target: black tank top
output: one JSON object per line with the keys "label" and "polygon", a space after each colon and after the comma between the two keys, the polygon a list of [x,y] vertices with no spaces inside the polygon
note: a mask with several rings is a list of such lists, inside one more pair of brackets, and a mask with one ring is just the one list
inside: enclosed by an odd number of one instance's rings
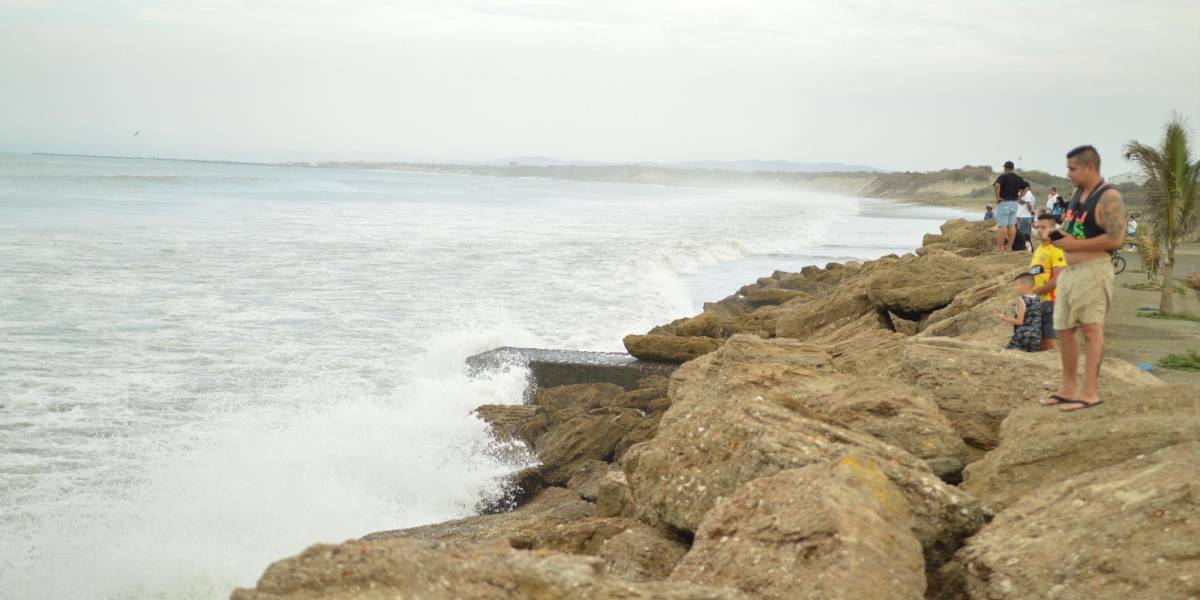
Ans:
{"label": "black tank top", "polygon": [[1111,186],[1102,179],[1094,190],[1087,198],[1081,202],[1082,189],[1077,190],[1068,206],[1063,218],[1062,226],[1063,232],[1077,239],[1088,239],[1097,237],[1104,234],[1105,230],[1096,222],[1095,210],[1100,198]]}

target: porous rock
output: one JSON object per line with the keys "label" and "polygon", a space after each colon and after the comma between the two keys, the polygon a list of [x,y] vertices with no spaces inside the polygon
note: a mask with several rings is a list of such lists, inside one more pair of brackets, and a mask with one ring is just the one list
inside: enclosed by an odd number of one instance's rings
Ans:
{"label": "porous rock", "polygon": [[553,485],[565,485],[579,468],[593,461],[608,461],[612,459],[615,447],[634,424],[613,418],[621,413],[612,409],[612,403],[624,390],[612,384],[577,384],[539,390],[533,401],[549,413],[551,423],[543,434],[535,441],[534,446],[542,463],[541,469],[546,483]]}
{"label": "porous rock", "polygon": [[519,548],[530,548],[537,545],[536,540],[546,532],[564,524],[594,516],[595,505],[585,501],[574,491],[558,487],[552,487],[544,490],[515,510],[505,513],[474,516],[418,527],[369,533],[364,539],[373,540],[402,537],[441,541],[472,542],[503,540],[511,546]]}
{"label": "porous rock", "polygon": [[948,305],[958,293],[972,286],[978,275],[971,262],[964,258],[949,252],[935,252],[923,257],[907,257],[894,261],[885,268],[875,269],[869,277],[867,284],[868,299],[876,308],[886,310],[908,320],[918,320],[930,313]]}
{"label": "porous rock", "polygon": [[[1060,382],[1061,366],[1055,355],[1044,353],[1027,353],[947,338],[931,338],[913,337],[907,342],[903,355],[901,378],[924,390],[934,401],[968,445],[981,450],[991,450],[999,444],[999,424],[1015,408],[1034,402],[1057,389]],[[1100,387],[1113,394],[1119,395],[1162,384],[1159,380],[1118,359],[1106,359],[1101,368]]]}
{"label": "porous rock", "polygon": [[649,335],[628,335],[622,340],[629,354],[643,360],[680,364],[716,350],[720,342],[710,337],[697,336]]}
{"label": "porous rock", "polygon": [[623,471],[608,471],[603,480],[599,483],[596,502],[596,510],[599,517],[635,517],[636,509],[626,477]]}
{"label": "porous rock", "polygon": [[429,600],[491,600],[514,599],[561,600],[733,600],[745,597],[735,591],[673,582],[632,582],[607,573],[604,559],[542,551],[517,550],[501,544],[443,543],[409,537],[374,541],[358,540],[339,545],[314,545],[295,557],[282,560],[269,566],[254,588],[234,590],[230,600],[393,600],[399,598]]}
{"label": "porous rock", "polygon": [[692,548],[671,576],[671,580],[730,586],[764,600],[818,599],[822,600],[880,598],[917,600],[925,596],[924,560],[920,543],[912,536],[913,516],[904,496],[868,458],[851,452],[835,462],[787,470],[750,481],[716,504],[700,524]]}
{"label": "porous rock", "polygon": [[626,454],[624,465],[639,519],[653,525],[688,532],[696,531],[704,517],[719,499],[731,495],[741,484],[788,469],[835,461],[851,451],[859,451],[873,462],[899,488],[915,514],[914,534],[924,547],[927,564],[937,566],[950,555],[962,539],[980,526],[985,517],[976,500],[939,480],[924,462],[904,451],[869,436],[806,417],[793,410],[762,398],[698,398],[682,404],[677,397],[661,421],[658,434],[650,441],[635,446]]}
{"label": "porous rock", "polygon": [[936,405],[920,389],[891,379],[835,372],[831,356],[819,347],[788,339],[764,340],[753,336],[739,335],[729,339],[721,349],[682,368],[673,380],[672,395],[674,402],[688,404],[698,402],[747,401],[759,397],[786,407],[802,415],[870,435],[926,460],[939,476],[956,476],[965,464],[967,449],[947,419],[941,415]]}
{"label": "porous rock", "polygon": [[973,537],[940,574],[944,585],[932,597],[943,599],[996,600],[1036,598],[1067,600],[1186,599],[1200,597],[1200,481],[1200,442],[1191,441],[1088,472],[1039,489],[1019,499]]}
{"label": "porous rock", "polygon": [[1001,425],[999,446],[968,467],[963,488],[996,507],[1006,507],[1021,497],[1075,476],[1180,443],[1200,439],[1200,387],[1187,385],[1149,387],[1135,395],[1122,396],[1102,388],[1107,398],[1103,404],[1086,410],[1064,413],[1054,408],[1031,404],[1014,410]]}

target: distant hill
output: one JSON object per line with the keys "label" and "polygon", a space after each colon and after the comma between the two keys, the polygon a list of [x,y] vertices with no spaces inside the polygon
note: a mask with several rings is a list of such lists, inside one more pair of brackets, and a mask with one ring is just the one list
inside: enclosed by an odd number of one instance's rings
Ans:
{"label": "distant hill", "polygon": [[[760,187],[779,188],[808,188],[860,197],[879,198],[951,206],[979,208],[994,201],[992,185],[998,175],[988,166],[970,166],[926,172],[831,171],[821,172],[742,170],[706,168],[682,168],[676,165],[668,166],[629,164],[617,165],[551,164],[537,165],[511,160],[502,164],[464,164],[365,162],[293,163],[300,166],[370,169],[507,177],[535,177],[566,180],[734,188]],[[1033,170],[1017,170],[1031,184],[1035,195],[1043,202],[1050,187],[1054,186],[1065,196],[1073,190],[1068,179]],[[1127,183],[1118,187],[1134,205],[1143,197],[1139,184]]]}
{"label": "distant hill", "polygon": [[724,170],[739,172],[786,172],[809,173],[852,172],[881,172],[885,171],[874,166],[825,162],[815,163],[809,163],[781,160],[741,160],[737,161],[688,161],[672,163],[645,163],[654,166],[688,169],[701,169]]}
{"label": "distant hill", "polygon": [[671,162],[644,162],[616,163],[593,161],[573,161],[544,156],[523,156],[475,163],[463,163],[490,166],[530,166],[534,167],[557,166],[607,166],[611,167],[635,165],[639,166],[697,170],[720,170],[738,172],[788,172],[811,173],[834,172],[883,172],[883,170],[872,166],[828,162],[810,163],[782,160],[693,161]]}

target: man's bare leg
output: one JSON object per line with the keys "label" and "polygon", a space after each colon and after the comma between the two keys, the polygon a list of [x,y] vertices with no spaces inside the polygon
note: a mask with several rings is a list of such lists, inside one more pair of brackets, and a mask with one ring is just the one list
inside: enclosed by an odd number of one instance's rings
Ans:
{"label": "man's bare leg", "polygon": [[1014,245],[1015,241],[1016,229],[1015,225],[1006,227],[1006,244],[1005,251],[1011,251]]}
{"label": "man's bare leg", "polygon": [[1002,226],[997,227],[996,240],[996,251],[1004,251],[1005,239],[1006,227]]}
{"label": "man's bare leg", "polygon": [[[1098,377],[1103,353],[1104,341],[1103,324],[1083,324],[1080,328],[1085,338],[1085,372],[1084,383],[1082,391],[1076,399],[1091,404],[1100,401],[1098,389]],[[1078,410],[1086,407],[1079,404],[1064,405],[1061,410],[1067,411]],[[1076,360],[1079,353],[1076,352]]]}
{"label": "man's bare leg", "polygon": [[[1066,400],[1075,400],[1077,391],[1077,375],[1079,352],[1078,341],[1075,328],[1066,330],[1058,330],[1059,340],[1059,349],[1062,368],[1062,379],[1061,384],[1055,395]],[[1044,402],[1044,404],[1054,404],[1058,401]]]}

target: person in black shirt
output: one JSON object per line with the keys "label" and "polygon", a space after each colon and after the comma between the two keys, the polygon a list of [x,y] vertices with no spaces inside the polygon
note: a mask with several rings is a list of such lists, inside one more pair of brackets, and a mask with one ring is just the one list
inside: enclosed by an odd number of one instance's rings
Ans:
{"label": "person in black shirt", "polygon": [[[1085,409],[1101,404],[1098,379],[1104,347],[1104,323],[1114,295],[1114,275],[1109,252],[1123,246],[1127,233],[1127,217],[1121,194],[1100,175],[1100,156],[1093,146],[1080,146],[1068,152],[1068,176],[1077,189],[1063,218],[1061,235],[1050,242],[1063,250],[1068,265],[1056,282],[1056,298],[1053,321],[1061,341],[1059,347],[1062,365],[1062,383],[1057,391],[1041,402],[1046,405],[1061,404],[1060,410],[1069,411]],[[1084,380],[1082,388],[1078,387],[1079,333],[1085,340]]]}
{"label": "person in black shirt", "polygon": [[1016,223],[1017,203],[1020,192],[1028,186],[1024,179],[1014,173],[1014,164],[1011,160],[1004,163],[1004,173],[999,176],[993,185],[997,207],[995,213],[998,227],[997,246],[997,251],[1011,251],[1016,237]]}

